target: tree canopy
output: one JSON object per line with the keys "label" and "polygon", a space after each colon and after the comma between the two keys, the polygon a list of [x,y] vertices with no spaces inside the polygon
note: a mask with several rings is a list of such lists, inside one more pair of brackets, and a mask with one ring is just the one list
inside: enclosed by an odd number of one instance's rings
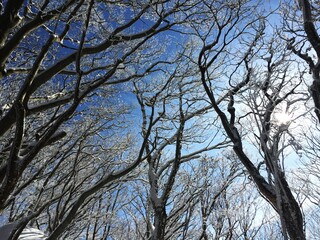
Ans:
{"label": "tree canopy", "polygon": [[316,239],[320,238],[319,216],[319,179],[320,67],[319,2],[310,0],[261,1],[257,0],[133,0],[129,1],[109,0],[5,0],[0,3],[0,226],[11,231],[9,239],[16,239],[29,229],[42,231],[48,239],[267,239]]}

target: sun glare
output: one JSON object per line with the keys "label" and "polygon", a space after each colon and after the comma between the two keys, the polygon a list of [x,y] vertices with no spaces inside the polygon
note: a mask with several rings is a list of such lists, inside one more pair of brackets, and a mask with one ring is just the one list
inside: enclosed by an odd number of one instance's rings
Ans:
{"label": "sun glare", "polygon": [[277,113],[275,114],[275,118],[276,122],[280,125],[288,125],[292,120],[292,116],[289,116],[291,115],[285,112],[280,112],[282,113]]}

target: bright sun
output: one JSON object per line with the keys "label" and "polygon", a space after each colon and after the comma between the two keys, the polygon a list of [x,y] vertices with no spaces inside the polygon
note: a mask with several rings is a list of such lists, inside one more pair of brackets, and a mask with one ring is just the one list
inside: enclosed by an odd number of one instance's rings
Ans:
{"label": "bright sun", "polygon": [[275,115],[275,119],[278,124],[281,125],[287,125],[293,120],[292,117],[293,116],[289,116],[291,115],[285,112],[279,112],[281,113],[276,113]]}

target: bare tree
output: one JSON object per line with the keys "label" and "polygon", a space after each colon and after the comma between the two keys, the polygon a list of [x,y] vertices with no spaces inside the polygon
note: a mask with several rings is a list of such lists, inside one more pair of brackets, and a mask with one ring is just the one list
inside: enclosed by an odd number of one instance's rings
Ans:
{"label": "bare tree", "polygon": [[312,76],[313,81],[310,85],[310,96],[312,97],[314,105],[314,111],[319,122],[320,120],[320,111],[319,113],[320,105],[319,91],[320,87],[320,70],[319,66],[320,60],[320,48],[319,44],[320,39],[318,31],[319,21],[319,3],[316,1],[300,0],[293,3],[292,11],[284,10],[282,11],[285,13],[284,17],[285,25],[284,29],[290,36],[285,36],[287,41],[288,47],[291,51],[307,64],[309,71]]}
{"label": "bare tree", "polygon": [[[209,109],[205,107],[199,110],[194,105],[196,102],[189,97],[193,96],[200,101],[201,97],[203,93],[198,94],[199,83],[189,80],[189,75],[193,73],[188,72],[188,69],[182,61],[182,67],[178,65],[172,74],[170,74],[158,92],[153,92],[150,96],[148,89],[141,89],[136,85],[137,98],[141,109],[142,117],[144,124],[150,122],[154,113],[158,112],[160,118],[158,122],[154,122],[153,126],[154,130],[148,140],[149,143],[146,148],[148,167],[148,179],[150,186],[149,200],[151,212],[149,214],[149,226],[147,238],[156,239],[170,239],[178,233],[183,226],[180,221],[181,217],[187,210],[186,206],[193,205],[193,201],[199,193],[196,191],[192,196],[183,193],[178,190],[181,183],[177,182],[179,174],[179,169],[188,162],[198,158],[205,152],[223,147],[228,143],[223,139],[219,142],[215,144],[211,143],[218,134],[208,140],[201,140],[201,134],[205,133],[201,128],[201,124],[197,122],[197,115]],[[183,153],[189,144],[197,144],[195,143],[206,145],[195,151],[191,151],[187,154]],[[146,126],[142,128],[142,134],[147,132]],[[171,194],[175,194],[174,201]],[[171,209],[169,213],[167,208]],[[170,227],[168,230],[168,223]]]}
{"label": "bare tree", "polygon": [[[280,104],[285,102],[295,93],[301,82],[301,75],[295,83],[287,73],[288,68],[284,62],[288,61],[285,52],[280,55],[275,54],[279,49],[275,48],[274,39],[270,40],[270,46],[264,54],[267,55],[265,77],[260,84],[257,80],[261,76],[250,66],[252,59],[256,57],[257,51],[263,52],[259,43],[265,29],[265,23],[260,16],[248,16],[248,9],[245,4],[239,5],[236,12],[227,5],[222,4],[219,6],[224,14],[213,22],[208,37],[202,38],[203,46],[199,54],[198,63],[204,88],[213,107],[220,119],[226,133],[233,143],[233,149],[255,183],[261,194],[273,207],[279,214],[283,231],[284,239],[305,239],[304,222],[300,207],[295,198],[286,178],[285,169],[282,163],[281,157],[285,147],[281,144],[283,132],[287,130],[286,124],[278,126],[272,123],[272,116]],[[225,70],[229,65],[231,74],[227,74],[228,88],[228,102],[227,106],[220,104],[217,99],[219,92],[213,82],[219,70],[215,64],[220,58],[225,59],[226,54],[232,54],[232,47],[236,47],[236,43],[244,49],[241,54],[233,54],[237,60],[230,63],[225,61]],[[241,122],[241,119],[250,114],[254,116],[259,132],[255,136],[258,141],[257,147],[261,154],[262,159],[259,165],[246,151],[244,141],[245,137]],[[240,116],[236,116],[236,105],[240,94],[246,90],[259,93],[252,96],[255,103],[254,107]],[[267,176],[261,173],[261,164],[265,166]],[[242,79],[238,80],[236,74],[243,75]],[[209,9],[213,12],[217,9],[213,7]],[[247,39],[239,42],[242,37]],[[238,25],[244,27],[238,29]],[[229,114],[229,119],[225,111]]]}
{"label": "bare tree", "polygon": [[[16,207],[19,203],[15,201],[17,194],[21,197],[35,185],[35,181],[41,180],[45,186],[54,182],[49,189],[42,190],[37,189],[39,200],[50,196],[50,191],[61,191],[60,195],[52,192],[50,200],[34,205],[35,211],[22,218],[17,211],[11,219],[20,218],[19,230],[16,234],[15,239],[27,223],[45,209],[56,208],[57,214],[52,221],[49,239],[55,239],[63,233],[76,216],[79,209],[90,201],[92,195],[129,173],[145,159],[145,146],[152,127],[150,123],[135,155],[122,161],[106,166],[101,172],[99,164],[90,164],[83,161],[89,157],[97,157],[92,152],[98,150],[102,152],[106,150],[88,146],[85,140],[87,132],[83,130],[82,135],[71,141],[63,153],[47,146],[56,143],[55,147],[59,146],[59,142],[69,134],[68,125],[77,124],[72,119],[82,118],[82,108],[89,108],[103,102],[109,97],[104,94],[114,86],[139,78],[160,70],[168,62],[159,60],[166,51],[164,46],[156,49],[153,47],[161,38],[159,34],[186,20],[186,16],[178,13],[191,7],[190,3],[179,1],[159,1],[151,3],[147,1],[140,1],[124,3],[99,1],[71,1],[35,1],[24,3],[24,1],[8,1],[1,5],[0,13],[1,25],[0,53],[1,91],[1,124],[0,209],[5,211],[8,206]],[[67,182],[78,178],[88,166],[92,172],[79,181]],[[62,166],[75,166],[69,173],[59,171]],[[119,158],[108,154],[100,157],[106,161]],[[56,152],[51,156],[44,153],[50,149]],[[109,147],[114,146],[117,142],[116,137]],[[94,117],[109,118],[108,114]],[[117,154],[121,154],[121,150],[117,148]],[[35,163],[39,169],[33,169]],[[68,165],[69,158],[73,163]],[[101,124],[101,120],[93,123]],[[53,169],[52,174],[47,171]],[[76,131],[74,127],[69,130]],[[88,148],[92,154],[87,153]],[[93,134],[99,134],[99,130]]]}
{"label": "bare tree", "polygon": [[[152,38],[159,33],[171,28],[183,18],[172,22],[165,19],[185,8],[185,3],[179,1],[166,4],[161,1],[150,4],[140,3],[136,5],[99,2],[69,1],[62,3],[49,4],[49,1],[35,1],[24,7],[23,1],[9,1],[2,10],[1,33],[1,68],[4,90],[10,91],[10,96],[2,103],[1,136],[10,140],[6,149],[8,157],[2,162],[1,170],[1,183],[0,200],[2,210],[16,183],[25,169],[45,146],[65,136],[65,131],[57,132],[58,128],[71,117],[84,99],[101,87],[128,81],[153,70],[157,67],[157,62],[153,62],[155,55],[148,59],[149,53],[143,51],[148,44],[152,44]],[[28,129],[23,127],[30,122],[37,113],[45,114],[47,118],[43,125]],[[130,20],[124,20],[124,12],[113,19],[115,9],[130,11]],[[143,25],[138,32],[134,31],[134,27],[145,19],[150,19],[151,23]],[[135,70],[134,66],[143,65],[147,60],[150,64],[145,67]],[[21,157],[21,151],[28,149],[28,153]],[[15,81],[14,85],[4,83]],[[17,61],[21,61],[19,66],[16,65]],[[19,59],[22,54],[25,58]],[[42,34],[40,39],[37,34]],[[110,27],[106,28],[107,23]]]}
{"label": "bare tree", "polygon": [[[318,202],[318,174],[307,164],[316,163],[318,156],[316,133],[304,131],[302,121],[311,123],[315,132],[320,121],[318,28],[319,14],[317,1],[299,0],[290,7],[279,8],[284,25],[273,26],[270,15],[274,14],[263,1],[243,0],[218,1],[198,0],[142,0],[126,1],[78,0],[58,1],[39,0],[29,1],[0,1],[0,209],[3,221],[15,223],[11,239],[17,239],[27,225],[44,231],[49,239],[68,238],[104,239],[109,237],[117,239],[251,239],[255,238],[268,239],[306,239],[305,228],[312,224],[308,214],[306,225],[302,210],[310,210],[305,203]],[[255,196],[248,194],[252,181],[260,194],[273,209],[264,213],[267,220],[260,221]],[[311,180],[302,174],[292,183],[291,159],[305,159],[304,168]],[[309,112],[314,109],[317,122]]]}

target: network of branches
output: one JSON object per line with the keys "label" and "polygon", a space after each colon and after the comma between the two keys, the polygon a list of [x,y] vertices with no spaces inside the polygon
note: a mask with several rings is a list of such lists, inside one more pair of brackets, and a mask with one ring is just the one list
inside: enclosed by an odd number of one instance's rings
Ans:
{"label": "network of branches", "polygon": [[177,239],[291,239],[300,240],[320,238],[320,208],[319,140],[320,136],[320,2],[313,0],[264,1],[260,0],[62,0],[0,0],[0,239],[18,239],[28,232],[41,233],[44,239],[143,239],[148,240]]}

